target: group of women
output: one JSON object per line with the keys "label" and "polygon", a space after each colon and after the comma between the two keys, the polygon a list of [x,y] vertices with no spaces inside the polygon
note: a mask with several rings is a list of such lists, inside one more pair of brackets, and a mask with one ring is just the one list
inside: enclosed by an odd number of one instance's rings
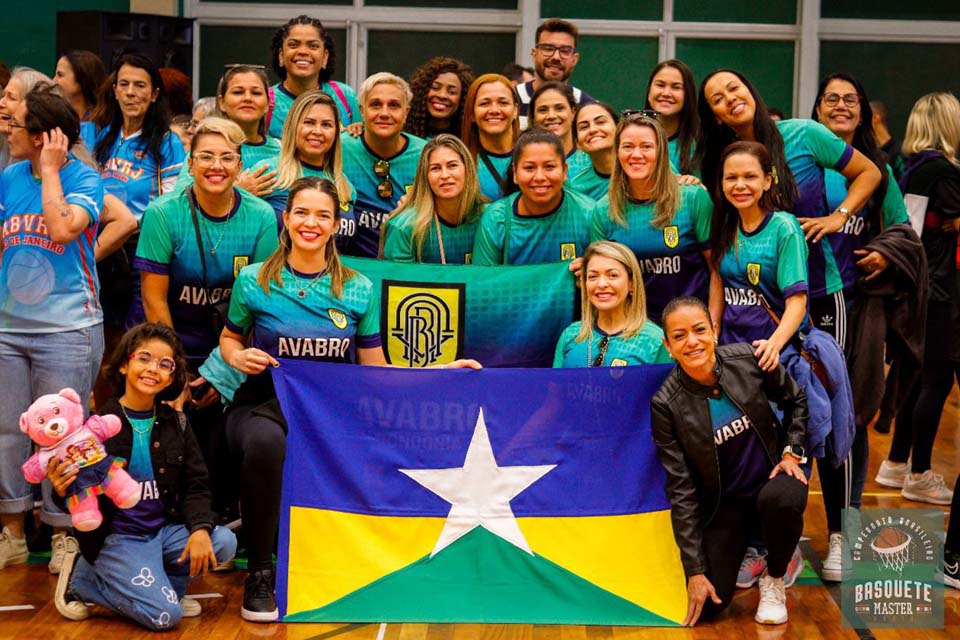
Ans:
{"label": "group of women", "polygon": [[[680,60],[663,61],[651,72],[644,109],[619,112],[598,101],[577,106],[568,84],[542,81],[530,100],[531,128],[519,131],[519,98],[510,80],[498,74],[479,75],[452,58],[434,58],[416,72],[411,84],[389,73],[373,74],[357,93],[332,79],[333,42],[319,21],[300,15],[278,29],[270,52],[280,83],[270,86],[263,66],[228,65],[217,88],[217,115],[196,122],[186,151],[171,131],[162,81],[152,62],[134,53],[118,57],[99,104],[88,89],[101,81],[82,55],[69,54],[58,62],[56,84],[32,70],[16,69],[0,101],[13,164],[0,179],[4,242],[0,281],[0,383],[18,395],[1,410],[0,565],[26,559],[22,517],[34,499],[18,470],[31,445],[17,430],[18,416],[36,396],[70,386],[86,398],[94,384],[107,326],[107,348],[141,319],[175,329],[191,379],[180,395],[212,475],[214,506],[224,517],[239,507],[246,531],[249,569],[241,615],[251,621],[276,620],[272,551],[278,523],[286,428],[269,376],[291,335],[316,343],[315,359],[385,366],[379,334],[379,308],[370,280],[341,263],[341,253],[399,261],[444,264],[515,265],[568,261],[580,287],[582,317],[559,336],[554,367],[613,366],[673,362],[678,364],[653,403],[654,433],[665,469],[690,597],[689,623],[728,604],[734,584],[762,584],[758,622],[786,622],[784,589],[796,575],[796,551],[806,499],[806,396],[780,362],[813,325],[847,343],[846,313],[861,283],[891,270],[891,259],[869,243],[885,229],[908,221],[900,186],[929,200],[922,241],[933,266],[928,342],[955,328],[957,221],[960,217],[960,104],[947,93],[922,97],[911,116],[904,148],[910,161],[907,180],[894,183],[873,139],[866,90],[849,74],[824,78],[810,119],[773,122],[759,92],[736,70],[713,71],[696,89],[691,71]],[[894,447],[880,474],[913,498],[944,504],[953,495],[928,465],[940,412],[958,356],[930,358],[921,383],[911,390],[905,411],[926,412],[926,422],[898,420]],[[831,538],[823,577],[839,581],[842,563],[841,508],[860,505],[868,446],[863,428],[840,467],[818,460]],[[42,518],[56,528],[52,572],[69,552],[62,532],[68,521],[47,496]],[[694,453],[712,436],[720,467]],[[774,417],[767,400],[780,404],[784,419]],[[67,570],[57,597],[71,592]],[[444,366],[479,367],[465,359]]]}

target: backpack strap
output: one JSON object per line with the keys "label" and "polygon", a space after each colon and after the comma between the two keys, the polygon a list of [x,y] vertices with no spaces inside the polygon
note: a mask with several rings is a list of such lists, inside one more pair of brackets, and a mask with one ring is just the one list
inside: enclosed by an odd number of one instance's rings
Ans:
{"label": "backpack strap", "polygon": [[269,132],[271,122],[276,103],[274,86],[268,86],[268,108],[265,117],[265,130]]}
{"label": "backpack strap", "polygon": [[343,91],[337,82],[330,80],[328,83],[335,93],[344,107],[351,122],[353,121],[353,114]]}

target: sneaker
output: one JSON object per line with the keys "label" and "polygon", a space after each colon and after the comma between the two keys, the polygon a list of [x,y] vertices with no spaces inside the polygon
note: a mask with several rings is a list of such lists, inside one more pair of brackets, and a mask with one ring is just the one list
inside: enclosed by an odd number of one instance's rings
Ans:
{"label": "sneaker", "polygon": [[278,620],[278,611],[274,594],[274,587],[275,573],[271,568],[250,573],[244,582],[244,596],[241,611],[241,618],[253,622],[274,622]]}
{"label": "sneaker", "polygon": [[760,599],[755,617],[755,621],[762,624],[782,624],[787,622],[788,616],[786,605],[786,598],[784,578],[774,578],[765,573],[759,580]]}
{"label": "sneaker", "polygon": [[91,612],[89,607],[81,601],[73,598],[68,592],[70,579],[79,551],[77,539],[65,535],[62,539],[63,550],[54,599],[56,608],[65,618],[76,621],[83,620],[89,617]]}
{"label": "sneaker", "polygon": [[944,584],[952,587],[955,589],[960,589],[960,554],[954,553],[948,549],[944,549],[944,568],[943,570]]}
{"label": "sneaker", "polygon": [[907,463],[898,463],[887,460],[883,460],[875,479],[877,483],[883,486],[895,488],[902,488],[906,477],[909,471],[909,467]]}
{"label": "sneaker", "polygon": [[828,554],[822,565],[821,577],[824,581],[833,582],[841,582],[847,578],[849,571],[845,572],[843,565],[843,559],[845,543],[841,533],[831,533],[829,536],[829,543]]}
{"label": "sneaker", "polygon": [[187,618],[200,616],[202,611],[202,606],[196,599],[185,596],[180,602],[182,609],[182,617]]}
{"label": "sneaker", "polygon": [[804,567],[804,560],[799,546],[797,546],[794,551],[788,564],[783,580],[784,587],[787,588],[791,587],[802,572]]}
{"label": "sneaker", "polygon": [[934,473],[929,469],[920,474],[909,474],[905,477],[901,494],[905,499],[941,505],[950,505],[953,498],[953,491],[947,488],[942,475]]}
{"label": "sneaker", "polygon": [[49,573],[55,575],[59,574],[66,549],[65,540],[67,536],[65,533],[57,533],[51,537],[51,556],[48,565],[48,569]]}
{"label": "sneaker", "polygon": [[737,578],[736,587],[742,589],[749,588],[753,586],[764,572],[767,566],[766,559],[766,551],[760,552],[755,547],[749,546],[746,551],[739,570]]}
{"label": "sneaker", "polygon": [[235,562],[233,558],[223,563],[219,563],[213,570],[215,572],[230,572],[235,570]]}
{"label": "sneaker", "polygon": [[29,554],[25,537],[19,538],[12,536],[8,527],[4,527],[0,536],[0,569],[4,568],[8,565],[23,563],[27,561]]}

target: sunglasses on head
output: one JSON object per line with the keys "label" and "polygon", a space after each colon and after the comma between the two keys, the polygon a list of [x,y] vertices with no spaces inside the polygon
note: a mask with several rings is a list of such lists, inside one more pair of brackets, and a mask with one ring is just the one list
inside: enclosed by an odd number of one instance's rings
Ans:
{"label": "sunglasses on head", "polygon": [[378,159],[373,167],[374,173],[381,181],[377,186],[377,193],[379,197],[386,199],[392,198],[393,194],[393,187],[390,181],[390,163],[385,159]]}
{"label": "sunglasses on head", "polygon": [[632,116],[637,115],[649,118],[660,119],[661,113],[651,109],[626,109],[621,111],[621,118],[624,119]]}

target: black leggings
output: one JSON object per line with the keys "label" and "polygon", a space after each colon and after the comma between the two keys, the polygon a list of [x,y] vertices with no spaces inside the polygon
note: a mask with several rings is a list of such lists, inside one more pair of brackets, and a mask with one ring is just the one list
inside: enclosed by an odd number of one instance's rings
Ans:
{"label": "black leggings", "polygon": [[922,473],[931,468],[931,456],[945,402],[953,386],[955,377],[960,382],[960,363],[942,360],[932,362],[928,360],[924,365],[920,381],[914,385],[901,409],[897,414],[889,456],[892,462],[905,463],[912,454],[912,473]]}
{"label": "black leggings", "polygon": [[245,405],[232,408],[226,417],[226,438],[231,456],[238,464],[240,487],[240,502],[248,556],[248,567],[250,572],[272,568],[272,557],[280,513],[282,473],[286,447],[286,432],[284,426],[273,419],[256,413],[257,406]]}
{"label": "black leggings", "polygon": [[722,602],[717,606],[708,598],[704,605],[702,617],[707,618],[717,614],[728,606],[734,593],[739,568],[748,543],[748,535],[752,525],[759,521],[763,541],[768,550],[767,571],[773,577],[784,577],[789,562],[802,534],[803,516],[807,501],[808,486],[798,480],[784,474],[779,474],[763,486],[755,499],[736,501],[723,501],[712,520],[705,526],[703,533],[703,550],[706,562],[706,575]]}

